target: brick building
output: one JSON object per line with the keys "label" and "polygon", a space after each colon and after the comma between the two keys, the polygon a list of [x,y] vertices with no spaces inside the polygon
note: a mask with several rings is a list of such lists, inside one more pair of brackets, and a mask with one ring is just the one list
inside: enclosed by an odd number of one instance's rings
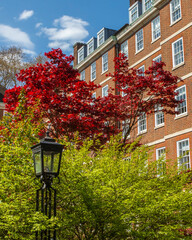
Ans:
{"label": "brick building", "polygon": [[74,67],[79,70],[82,80],[89,81],[93,81],[97,84],[99,84],[103,87],[92,94],[96,96],[102,96],[106,95],[109,87],[114,87],[114,83],[110,77],[106,77],[106,74],[114,71],[114,64],[113,59],[120,51],[124,53],[128,56],[130,67],[139,68],[143,70],[147,69],[152,63],[152,61],[162,61],[166,63],[166,69],[170,71],[185,81],[179,82],[177,90],[179,93],[178,98],[185,100],[178,108],[179,114],[175,115],[164,115],[160,110],[158,113],[145,116],[138,124],[138,128],[133,131],[131,135],[142,135],[142,142],[154,147],[154,158],[158,159],[161,155],[165,153],[167,159],[174,159],[185,154],[186,155],[178,160],[178,165],[184,164],[185,168],[191,168],[192,160],[190,149],[192,149],[192,16],[191,12],[192,0],[130,0],[129,17],[129,24],[125,24],[122,28],[116,31],[104,28],[97,33],[97,37],[90,39],[86,44],[77,42],[74,46]]}

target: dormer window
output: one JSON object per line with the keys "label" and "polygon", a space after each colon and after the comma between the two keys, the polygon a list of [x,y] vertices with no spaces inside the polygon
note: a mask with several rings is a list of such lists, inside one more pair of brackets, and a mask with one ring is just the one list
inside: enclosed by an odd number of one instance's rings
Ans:
{"label": "dormer window", "polygon": [[86,46],[85,45],[81,47],[78,51],[78,64],[83,61],[86,56]]}
{"label": "dormer window", "polygon": [[129,22],[132,23],[142,14],[142,9],[141,2],[137,1],[138,2],[134,2],[136,3],[132,5],[129,9]]}
{"label": "dormer window", "polygon": [[87,55],[91,54],[96,48],[96,43],[97,45],[96,40],[96,38],[91,38],[87,43]]}
{"label": "dormer window", "polygon": [[152,0],[144,0],[143,5],[143,12],[144,12],[146,11],[152,7]]}
{"label": "dormer window", "polygon": [[102,28],[97,34],[97,47],[101,46],[108,38],[116,32],[116,30],[106,28]]}
{"label": "dormer window", "polygon": [[105,40],[104,35],[104,27],[102,30],[98,32],[97,37],[97,43],[98,47],[103,44]]}

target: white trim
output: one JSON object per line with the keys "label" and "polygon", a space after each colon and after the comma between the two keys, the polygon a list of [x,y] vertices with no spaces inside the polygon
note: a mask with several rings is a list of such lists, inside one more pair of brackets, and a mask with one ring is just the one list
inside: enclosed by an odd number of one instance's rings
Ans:
{"label": "white trim", "polygon": [[[104,30],[106,29],[102,28],[97,34],[97,47],[101,46],[105,41],[105,31]],[[103,36],[103,41],[100,45],[99,42],[99,36],[102,32]]]}
{"label": "white trim", "polygon": [[[138,129],[138,135],[140,135],[147,132],[147,117],[146,113],[141,113],[141,114],[138,118],[137,124],[138,126],[137,125]],[[144,115],[145,116],[144,120],[145,118],[145,122],[146,128],[143,130],[141,132],[139,127],[141,125],[139,124],[141,120],[140,121],[140,116],[141,116]]]}
{"label": "white trim", "polygon": [[[189,138],[185,138],[187,139],[183,139],[176,142],[177,150],[177,158],[178,158],[182,157],[179,155],[179,146],[178,148],[179,143],[183,142],[184,141],[188,140],[188,144],[189,150],[188,149],[189,153],[188,151],[189,155],[189,169],[191,169],[190,153],[190,143]],[[180,170],[179,158],[178,161],[178,169]]]}
{"label": "white trim", "polygon": [[180,10],[180,16],[181,14],[180,18],[179,18],[173,22],[172,15],[172,2],[176,0],[171,0],[170,5],[170,19],[171,23],[170,24],[172,25],[177,22],[182,18],[181,7],[181,0],[179,0]]}
{"label": "white trim", "polygon": [[154,61],[158,62],[157,59],[161,57],[161,62],[162,60],[162,54],[159,54],[159,55],[154,58],[153,57],[153,62],[156,62]]}
{"label": "white trim", "polygon": [[133,64],[134,65],[129,66],[129,68],[132,68],[139,64],[145,60],[150,57],[157,52],[161,50],[161,46],[159,47],[144,57],[140,59],[140,60]]}
{"label": "white trim", "polygon": [[192,22],[189,23],[185,26],[173,34],[168,37],[162,41],[161,40],[160,45],[162,45],[166,43],[168,41],[173,38],[187,29],[191,27],[192,27]]}
{"label": "white trim", "polygon": [[106,97],[104,95],[104,89],[107,88],[107,95],[108,97],[108,92],[109,90],[108,85],[104,85],[106,86],[102,87],[102,97]]}
{"label": "white trim", "polygon": [[[129,9],[129,20],[130,24],[134,22],[135,21],[136,21],[137,18],[138,20],[139,14],[139,6],[138,8],[139,4],[138,6],[139,2],[138,1],[134,3]],[[131,12],[136,6],[137,8],[137,17],[134,21],[132,21],[131,15],[132,17]]]}
{"label": "white trim", "polygon": [[[135,52],[137,53],[143,50],[144,48],[144,33],[143,28],[141,29],[135,33]],[[138,45],[137,47],[138,39],[137,34],[140,32],[142,32],[142,44],[143,44],[142,48],[138,50]]]}
{"label": "white trim", "polygon": [[108,78],[101,82],[100,85],[101,85],[110,80],[112,77],[108,77]]}
{"label": "white trim", "polygon": [[[184,46],[183,37],[182,37],[178,39],[172,43],[172,60],[173,68],[175,68],[184,64],[185,60],[184,62]],[[183,61],[176,65],[175,64],[175,59],[174,48],[174,44],[175,44],[179,41],[181,40],[182,42],[182,46],[183,52],[182,50],[183,56]]]}
{"label": "white trim", "polygon": [[[164,159],[161,161],[166,163],[166,147],[159,147],[161,148],[157,148],[156,151],[156,161],[160,161],[158,160],[163,156],[158,156],[158,152],[162,150],[164,150]],[[159,177],[163,174],[157,174],[157,177]],[[157,165],[157,171],[158,169],[158,163]]]}
{"label": "white trim", "polygon": [[[91,81],[94,81],[96,78],[96,61],[92,63],[91,66]],[[93,70],[93,63],[95,66],[95,78],[92,78]]]}
{"label": "white trim", "polygon": [[[186,112],[185,112],[178,114],[175,115],[175,119],[178,119],[179,118],[187,115],[187,90],[186,85],[183,85],[179,87],[175,90],[176,92],[180,89],[184,87],[185,89],[185,94],[186,100],[185,98],[186,106]],[[176,98],[177,100],[177,95]],[[177,107],[176,110],[177,112]]]}
{"label": "white trim", "polygon": [[152,0],[151,5],[151,7],[146,10],[145,5],[145,0],[143,0],[142,3],[142,9],[143,13],[144,13],[150,9],[151,9],[151,8],[153,5],[153,0]]}
{"label": "white trim", "polygon": [[[160,20],[160,16],[159,14],[156,18],[151,21],[151,27],[152,39],[152,43],[158,40],[161,36],[161,28]],[[160,34],[160,36],[159,36],[155,38],[154,37],[154,20],[155,22],[158,18],[159,20]]]}
{"label": "white trim", "polygon": [[182,80],[184,80],[190,77],[192,77],[192,72],[190,73],[188,73],[188,74],[181,77]]}
{"label": "white trim", "polygon": [[[109,64],[108,57],[108,52],[106,52],[106,53],[102,55],[102,74],[107,71],[108,71],[108,62]],[[103,61],[104,56],[106,56],[107,54],[107,63],[106,61],[107,65],[107,69],[104,70],[104,65],[105,63]]]}

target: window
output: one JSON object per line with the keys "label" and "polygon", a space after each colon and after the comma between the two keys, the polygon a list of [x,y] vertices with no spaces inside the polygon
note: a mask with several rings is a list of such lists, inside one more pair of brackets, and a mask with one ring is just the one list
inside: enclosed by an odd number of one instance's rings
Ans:
{"label": "window", "polygon": [[80,80],[86,81],[85,80],[85,70],[83,70],[80,74]]}
{"label": "window", "polygon": [[[126,121],[122,121],[122,136],[124,139],[129,129],[129,122],[131,121],[127,120],[124,120]],[[126,136],[129,137],[130,137],[130,135]]]}
{"label": "window", "polygon": [[143,11],[144,12],[151,8],[152,6],[152,0],[144,0]]}
{"label": "window", "polygon": [[121,53],[125,54],[126,57],[128,57],[128,41],[126,41],[122,43],[121,46]]}
{"label": "window", "polygon": [[158,62],[158,63],[162,61],[162,57],[163,56],[159,55],[153,59],[153,62]]}
{"label": "window", "polygon": [[92,53],[94,50],[94,43],[93,39],[91,40],[87,43],[87,53],[88,55]]}
{"label": "window", "polygon": [[183,43],[183,38],[181,38],[176,41],[172,43],[172,53],[173,63],[173,67],[175,67],[183,63],[184,63],[184,58]]}
{"label": "window", "polygon": [[96,93],[95,91],[92,95],[92,98],[95,99],[96,97]]}
{"label": "window", "polygon": [[178,162],[178,166],[179,170],[185,170],[190,169],[190,163],[189,146],[189,139],[184,139],[186,140],[178,141],[177,144],[177,152]]}
{"label": "window", "polygon": [[160,25],[160,16],[156,17],[152,22],[152,41],[154,41],[160,37],[161,36]]}
{"label": "window", "polygon": [[146,132],[147,128],[146,123],[146,114],[145,113],[141,114],[141,115],[138,119],[138,132],[139,134],[142,133]]}
{"label": "window", "polygon": [[164,112],[162,112],[162,107],[160,105],[156,105],[155,110],[155,125],[156,127],[161,126],[165,125],[164,124]]}
{"label": "window", "polygon": [[157,149],[156,148],[156,152],[157,168],[157,176],[163,176],[161,175],[165,174],[166,168],[166,164],[165,159],[166,161],[165,151],[165,147]]}
{"label": "window", "polygon": [[98,31],[97,38],[97,43],[98,47],[102,44],[103,44],[105,40],[104,37],[104,29],[102,29],[99,33]]}
{"label": "window", "polygon": [[108,53],[105,53],[102,57],[102,72],[104,72],[108,70]]}
{"label": "window", "polygon": [[177,100],[183,100],[183,102],[179,104],[176,110],[178,111],[178,114],[176,115],[180,115],[186,113],[187,111],[186,95],[186,87],[185,85],[180,87],[175,91],[179,93],[178,94],[176,97]]}
{"label": "window", "polygon": [[136,36],[136,53],[143,49],[143,29],[142,29],[137,32],[135,38]]}
{"label": "window", "polygon": [[108,85],[107,85],[103,87],[102,90],[102,97],[107,97],[108,95]]}
{"label": "window", "polygon": [[134,4],[130,9],[129,12],[130,20],[129,18],[131,24],[133,22],[138,18],[139,15],[138,12],[138,4]]}
{"label": "window", "polygon": [[170,3],[170,8],[171,20],[171,24],[172,24],[177,21],[181,18],[181,5],[180,0],[172,0]]}
{"label": "window", "polygon": [[84,60],[84,46],[82,47],[78,50],[78,63],[79,63]]}
{"label": "window", "polygon": [[144,76],[145,74],[145,66],[144,65],[138,68],[138,75],[140,76]]}
{"label": "window", "polygon": [[96,78],[96,63],[95,61],[92,65],[91,63],[91,81],[95,80]]}

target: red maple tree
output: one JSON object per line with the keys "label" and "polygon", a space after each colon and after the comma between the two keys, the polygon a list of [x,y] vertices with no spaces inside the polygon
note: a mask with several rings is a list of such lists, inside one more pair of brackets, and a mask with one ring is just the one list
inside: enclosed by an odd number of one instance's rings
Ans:
{"label": "red maple tree", "polygon": [[4,101],[6,104],[6,110],[14,112],[18,105],[21,91],[25,98],[25,109],[29,106],[36,106],[38,101],[38,108],[36,108],[36,121],[41,114],[46,121],[51,124],[53,136],[58,137],[65,135],[69,137],[70,139],[74,137],[74,133],[78,131],[82,139],[96,135],[104,141],[108,140],[111,135],[117,134],[120,130],[118,122],[127,121],[129,126],[124,127],[125,132],[123,141],[126,142],[128,136],[137,124],[138,118],[143,112],[147,114],[155,112],[155,106],[162,106],[162,111],[171,114],[175,114],[175,108],[180,102],[175,99],[177,94],[175,90],[177,86],[178,77],[172,76],[171,73],[163,69],[164,63],[156,63],[146,71],[144,76],[139,73],[137,69],[129,69],[126,57],[122,55],[115,59],[115,72],[110,75],[115,82],[118,94],[109,93],[107,97],[92,98],[92,93],[101,86],[92,83],[79,80],[79,72],[73,68],[71,64],[73,60],[72,56],[67,57],[60,49],[57,49],[45,54],[49,60],[43,64],[37,64],[37,65],[21,71],[17,77],[18,80],[25,84],[23,87],[16,87],[6,91]]}

